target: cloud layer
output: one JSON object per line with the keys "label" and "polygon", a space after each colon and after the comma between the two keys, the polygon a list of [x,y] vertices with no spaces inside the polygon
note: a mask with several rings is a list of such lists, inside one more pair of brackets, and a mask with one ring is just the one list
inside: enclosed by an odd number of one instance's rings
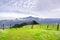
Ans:
{"label": "cloud layer", "polygon": [[[3,17],[3,15],[7,17],[8,14],[8,12],[9,14],[11,13],[11,14],[17,15],[18,14],[19,15],[19,14],[25,14],[27,16],[27,13],[29,15],[37,16],[42,18],[60,18],[60,0],[0,0],[0,17]],[[13,18],[13,15],[11,16]],[[10,17],[10,15],[8,17]],[[19,17],[18,15],[17,17]],[[2,14],[3,11],[3,14]],[[6,13],[4,14],[4,13]],[[1,15],[2,14],[2,16]],[[5,14],[6,14],[6,15]],[[22,17],[22,16],[21,16]]]}

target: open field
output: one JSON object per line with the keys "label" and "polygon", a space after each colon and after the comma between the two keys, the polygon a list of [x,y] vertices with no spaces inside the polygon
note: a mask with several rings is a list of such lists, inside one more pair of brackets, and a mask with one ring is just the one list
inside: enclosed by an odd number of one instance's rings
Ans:
{"label": "open field", "polygon": [[[40,29],[46,30],[48,25],[48,30],[57,30],[57,25],[55,24],[37,24],[39,25],[34,25],[33,24],[33,29],[38,29],[42,30]],[[24,26],[23,28],[28,28],[29,30],[32,26],[32,25],[26,25],[28,26]],[[59,31],[60,29],[60,24],[59,26]]]}
{"label": "open field", "polygon": [[41,24],[39,25],[34,25],[32,30],[31,27],[33,25],[29,25],[22,27],[24,28],[16,28],[6,29],[4,30],[0,29],[0,40],[60,40],[60,31],[58,31],[56,30],[57,26],[57,25],[54,24],[54,25],[51,24],[47,30],[47,24]]}

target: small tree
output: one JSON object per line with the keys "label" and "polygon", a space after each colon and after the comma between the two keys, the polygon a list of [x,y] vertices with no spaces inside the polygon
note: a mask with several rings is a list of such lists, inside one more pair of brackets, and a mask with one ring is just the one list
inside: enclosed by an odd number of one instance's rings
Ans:
{"label": "small tree", "polygon": [[33,30],[33,25],[36,24],[40,24],[38,23],[34,20],[32,22],[32,27],[31,27]]}
{"label": "small tree", "polygon": [[3,31],[4,29],[4,23],[3,25]]}
{"label": "small tree", "polygon": [[10,23],[10,27],[11,29],[11,25]]}
{"label": "small tree", "polygon": [[49,27],[49,23],[47,26],[47,30]]}
{"label": "small tree", "polygon": [[59,30],[59,24],[57,24],[57,30]]}

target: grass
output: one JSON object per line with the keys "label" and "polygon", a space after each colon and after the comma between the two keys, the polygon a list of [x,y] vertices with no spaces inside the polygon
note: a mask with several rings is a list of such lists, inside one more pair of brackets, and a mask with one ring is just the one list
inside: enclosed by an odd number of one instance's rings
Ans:
{"label": "grass", "polygon": [[57,31],[56,29],[56,25],[54,24],[55,25],[51,25],[53,24],[49,25],[48,31],[47,28],[47,24],[42,24],[38,25],[34,25],[34,27],[35,28],[31,29],[31,25],[24,26],[23,28],[19,28],[15,29],[16,28],[2,30],[1,28],[0,30],[0,40],[60,40],[60,31]]}

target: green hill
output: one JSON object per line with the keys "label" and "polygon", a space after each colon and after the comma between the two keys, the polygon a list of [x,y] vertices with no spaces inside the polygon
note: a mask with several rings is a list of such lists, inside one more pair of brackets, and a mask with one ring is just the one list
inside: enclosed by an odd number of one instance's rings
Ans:
{"label": "green hill", "polygon": [[48,29],[47,30],[47,26],[46,25],[48,24],[42,24],[40,25],[34,25],[33,29],[31,29],[31,26],[33,25],[29,25],[22,27],[24,28],[16,28],[6,29],[4,30],[0,29],[0,40],[60,40],[60,31],[57,31],[56,29],[56,25],[50,25]]}

